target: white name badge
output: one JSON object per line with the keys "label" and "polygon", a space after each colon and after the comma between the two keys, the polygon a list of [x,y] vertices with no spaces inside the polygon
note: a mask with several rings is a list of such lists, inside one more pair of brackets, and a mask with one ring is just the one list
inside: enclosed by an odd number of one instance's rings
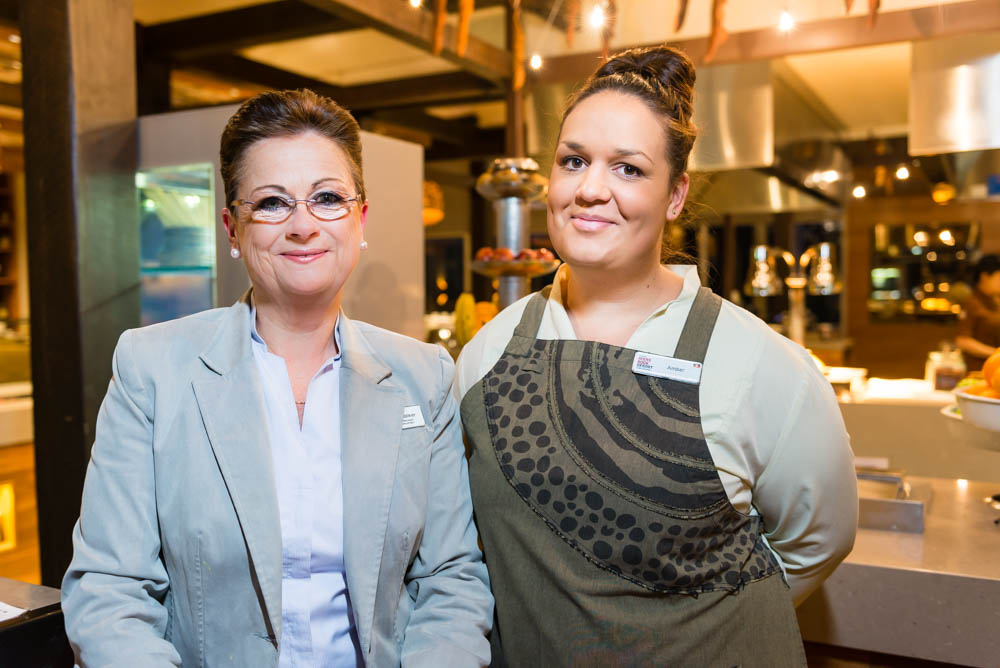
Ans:
{"label": "white name badge", "polygon": [[698,384],[701,378],[702,364],[695,362],[641,352],[637,352],[634,357],[632,368],[634,373],[662,378],[692,384]]}
{"label": "white name badge", "polygon": [[425,422],[420,408],[417,404],[413,406],[408,406],[403,408],[403,419],[402,430],[425,426]]}

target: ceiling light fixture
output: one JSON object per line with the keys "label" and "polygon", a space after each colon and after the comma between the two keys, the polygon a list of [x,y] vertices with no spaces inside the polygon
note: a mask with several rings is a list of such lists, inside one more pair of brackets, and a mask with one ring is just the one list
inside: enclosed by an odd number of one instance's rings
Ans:
{"label": "ceiling light fixture", "polygon": [[910,176],[910,171],[905,165],[901,165],[896,169],[895,175],[898,180],[907,180]]}
{"label": "ceiling light fixture", "polygon": [[596,30],[602,28],[605,22],[605,13],[602,4],[598,3],[593,6],[589,16],[589,22],[591,27]]}
{"label": "ceiling light fixture", "polygon": [[421,0],[409,0],[409,4],[414,8],[419,8],[421,5]]}
{"label": "ceiling light fixture", "polygon": [[796,22],[789,10],[784,9],[779,16],[778,27],[778,31],[785,33],[792,31],[796,27]]}
{"label": "ceiling light fixture", "polygon": [[532,70],[539,70],[541,67],[543,62],[541,57],[537,52],[530,57],[529,64]]}
{"label": "ceiling light fixture", "polygon": [[864,198],[867,194],[864,185],[856,185],[852,191],[853,198],[859,199]]}

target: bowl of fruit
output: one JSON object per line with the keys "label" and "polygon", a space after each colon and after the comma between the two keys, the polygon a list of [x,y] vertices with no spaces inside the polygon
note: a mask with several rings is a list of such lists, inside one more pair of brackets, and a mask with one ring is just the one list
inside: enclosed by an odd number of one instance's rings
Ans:
{"label": "bowl of fruit", "polygon": [[536,249],[523,249],[517,253],[508,248],[495,248],[485,247],[478,250],[473,261],[470,266],[474,272],[491,277],[512,276],[531,278],[544,275],[556,270],[561,263],[555,258],[550,250],[544,248]]}
{"label": "bowl of fruit", "polygon": [[959,387],[955,392],[959,410],[963,420],[977,427],[1000,433],[1000,350],[988,358],[983,368],[983,380]]}

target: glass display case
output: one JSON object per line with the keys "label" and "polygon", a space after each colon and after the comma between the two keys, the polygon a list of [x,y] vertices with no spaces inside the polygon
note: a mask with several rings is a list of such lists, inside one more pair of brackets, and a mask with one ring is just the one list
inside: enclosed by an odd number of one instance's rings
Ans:
{"label": "glass display case", "polygon": [[208,163],[190,165],[152,168],[136,172],[136,183],[139,199],[141,302],[141,323],[145,326],[214,307],[216,264],[214,181],[213,165]]}
{"label": "glass display case", "polygon": [[956,321],[963,301],[970,295],[969,279],[972,263],[980,247],[980,226],[976,222],[947,223],[877,224],[872,229],[872,256],[868,310],[873,321],[909,321],[918,320],[948,322]]}

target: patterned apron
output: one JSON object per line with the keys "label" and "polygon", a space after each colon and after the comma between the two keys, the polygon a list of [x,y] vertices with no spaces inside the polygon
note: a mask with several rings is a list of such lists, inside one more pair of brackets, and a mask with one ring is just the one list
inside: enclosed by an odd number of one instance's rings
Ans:
{"label": "patterned apron", "polygon": [[[741,513],[731,505],[710,454],[701,426],[698,385],[635,373],[631,368],[637,351],[592,341],[536,339],[549,288],[532,297],[501,359],[462,399],[461,413],[469,444],[472,497],[496,604],[496,619],[491,641],[494,666],[805,666],[805,658],[792,601],[776,558],[762,539],[762,518]],[[722,301],[707,288],[699,289],[673,358],[702,364]]]}

